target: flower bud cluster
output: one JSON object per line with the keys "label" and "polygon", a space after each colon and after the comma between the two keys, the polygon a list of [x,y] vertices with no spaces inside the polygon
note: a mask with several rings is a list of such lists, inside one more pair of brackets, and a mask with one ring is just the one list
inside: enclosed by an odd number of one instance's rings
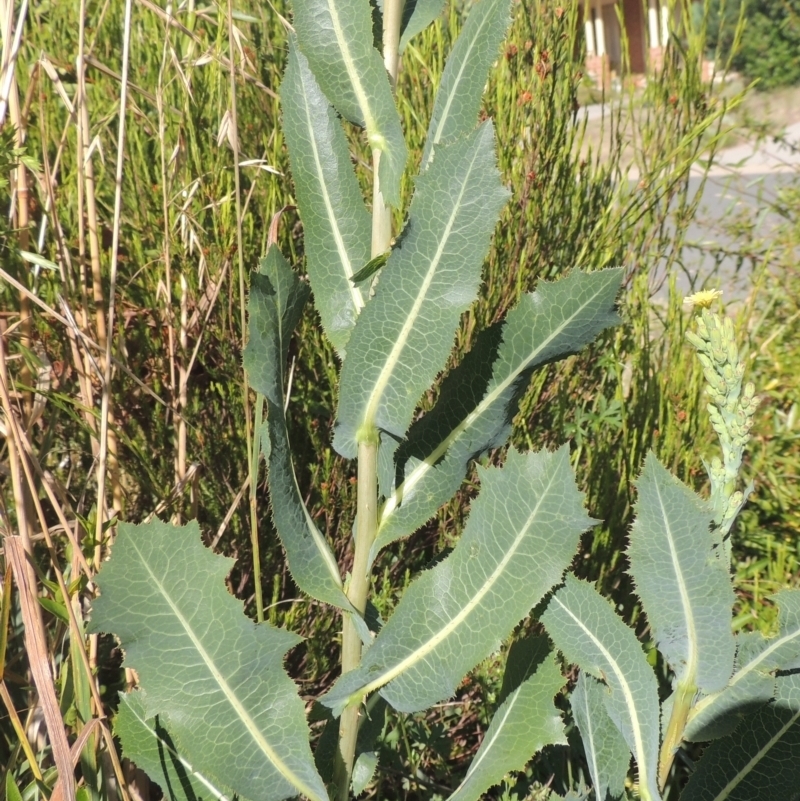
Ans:
{"label": "flower bud cluster", "polygon": [[746,499],[745,494],[736,489],[745,446],[749,440],[754,417],[759,401],[755,394],[755,387],[750,381],[742,388],[745,365],[740,356],[732,321],[711,312],[706,308],[702,308],[696,318],[696,332],[688,331],[685,337],[695,347],[707,383],[706,392],[710,401],[707,406],[712,425],[719,438],[722,449],[722,459],[715,457],[707,467],[711,484],[711,501],[716,513],[716,521],[725,536]]}

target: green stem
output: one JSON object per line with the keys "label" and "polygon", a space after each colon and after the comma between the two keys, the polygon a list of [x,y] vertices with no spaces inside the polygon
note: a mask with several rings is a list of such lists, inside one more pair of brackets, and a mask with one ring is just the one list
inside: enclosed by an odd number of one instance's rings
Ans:
{"label": "green stem", "polygon": [[[358,444],[358,488],[355,555],[347,595],[353,606],[363,615],[365,611],[369,587],[369,553],[377,531],[377,464],[378,440],[376,430],[372,436]],[[348,796],[355,754],[360,707],[356,705],[345,708],[340,719],[340,758],[337,762],[335,780],[338,801],[344,801]],[[360,664],[362,648],[361,640],[350,615],[345,615],[343,623],[342,656],[342,674],[354,669]]]}
{"label": "green stem", "polygon": [[687,720],[698,689],[692,684],[683,684],[679,682],[675,692],[675,699],[660,753],[658,775],[659,787],[663,793],[676,751],[682,740]]}
{"label": "green stem", "polygon": [[[354,608],[364,615],[370,585],[369,566],[369,554],[377,532],[377,506],[378,498],[377,461],[379,441],[378,431],[369,422],[363,427],[358,447],[357,518],[354,560],[347,595]],[[338,801],[344,801],[348,798],[354,761],[359,722],[360,705],[345,708],[340,718],[339,731],[339,754],[335,764],[334,781]],[[386,252],[390,246],[392,234],[392,209],[385,203],[381,192],[379,179],[380,151],[373,150],[373,194],[371,254],[373,258]],[[385,0],[383,10],[383,46],[384,64],[388,72],[393,91],[396,85],[399,63],[399,44],[404,0]],[[350,616],[344,615],[342,635],[342,674],[358,667],[361,659],[362,643]]]}

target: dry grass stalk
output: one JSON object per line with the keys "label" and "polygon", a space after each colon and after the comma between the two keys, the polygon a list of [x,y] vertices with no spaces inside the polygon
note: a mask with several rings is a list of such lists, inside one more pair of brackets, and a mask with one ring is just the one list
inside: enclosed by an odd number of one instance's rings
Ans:
{"label": "dry grass stalk", "polygon": [[[27,2],[23,3],[18,17],[14,20],[14,3],[9,0],[3,0],[0,10],[2,17],[3,43],[3,117],[7,107],[10,123],[14,129],[14,139],[16,148],[22,148],[25,142],[26,122],[20,109],[16,71],[19,45],[27,13]],[[15,172],[15,186],[16,204],[12,204],[12,226],[17,228],[19,247],[22,251],[30,251],[28,178],[25,166],[20,161]],[[28,547],[30,547],[32,504],[27,488],[22,482],[15,481],[15,502],[22,515],[18,517],[18,524]],[[24,352],[32,350],[33,334],[33,325],[31,304],[26,293],[19,293],[20,344]],[[33,394],[29,389],[33,383],[33,376],[28,364],[24,362],[19,374],[19,383],[24,389],[22,396],[23,400],[22,415],[25,427],[33,412]],[[19,471],[12,456],[12,475],[19,477]],[[3,367],[3,380],[6,381],[6,371]]]}
{"label": "dry grass stalk", "polygon": [[75,801],[75,780],[69,746],[57,699],[50,667],[48,648],[36,593],[36,585],[23,541],[19,536],[8,536],[5,540],[6,553],[11,563],[17,586],[25,632],[25,641],[29,664],[42,709],[58,773],[64,801]]}
{"label": "dry grass stalk", "polygon": [[[98,483],[98,496],[96,538],[98,543],[97,564],[102,545],[106,515],[105,500],[106,468],[110,468],[114,499],[113,503],[115,510],[121,511],[123,498],[119,478],[119,469],[111,406],[112,349],[116,304],[116,289],[121,219],[123,167],[125,147],[125,132],[128,90],[128,74],[130,55],[131,21],[132,0],[126,0],[123,27],[122,77],[119,107],[119,121],[112,238],[110,261],[110,279],[105,348],[100,423],[100,446],[97,469]],[[88,133],[88,116],[84,95],[83,112],[87,118],[86,127]]]}

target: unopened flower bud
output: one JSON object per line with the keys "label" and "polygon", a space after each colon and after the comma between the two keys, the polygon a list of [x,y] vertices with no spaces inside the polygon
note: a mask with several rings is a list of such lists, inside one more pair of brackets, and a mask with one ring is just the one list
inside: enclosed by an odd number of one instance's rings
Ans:
{"label": "unopened flower bud", "polygon": [[688,330],[685,335],[688,342],[698,350],[702,352],[705,348],[706,344],[703,339],[692,331]]}

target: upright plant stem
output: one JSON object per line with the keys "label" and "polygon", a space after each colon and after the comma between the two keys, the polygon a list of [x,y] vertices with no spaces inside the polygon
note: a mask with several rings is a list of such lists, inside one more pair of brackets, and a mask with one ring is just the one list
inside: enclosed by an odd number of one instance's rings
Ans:
{"label": "upright plant stem", "polygon": [[[378,431],[373,428],[361,433],[358,450],[357,518],[354,560],[347,596],[360,615],[365,613],[370,581],[368,569],[369,553],[377,531],[377,502],[378,498],[377,465],[379,438]],[[345,708],[340,719],[340,752],[337,760],[334,780],[338,801],[343,801],[348,797],[354,761],[359,721],[359,706]],[[373,165],[372,256],[377,256],[389,250],[392,233],[392,221],[391,208],[384,202],[380,187],[379,177],[380,151],[373,150]],[[399,63],[399,42],[404,0],[385,0],[383,10],[383,46],[384,64],[390,77],[393,91],[396,85]],[[362,650],[361,640],[351,618],[345,615],[342,636],[342,674],[355,669],[360,662]]]}
{"label": "upright plant stem", "polygon": [[665,789],[676,750],[681,742],[688,717],[698,690],[695,686],[679,683],[676,693],[672,711],[659,756],[658,780],[661,791]]}

